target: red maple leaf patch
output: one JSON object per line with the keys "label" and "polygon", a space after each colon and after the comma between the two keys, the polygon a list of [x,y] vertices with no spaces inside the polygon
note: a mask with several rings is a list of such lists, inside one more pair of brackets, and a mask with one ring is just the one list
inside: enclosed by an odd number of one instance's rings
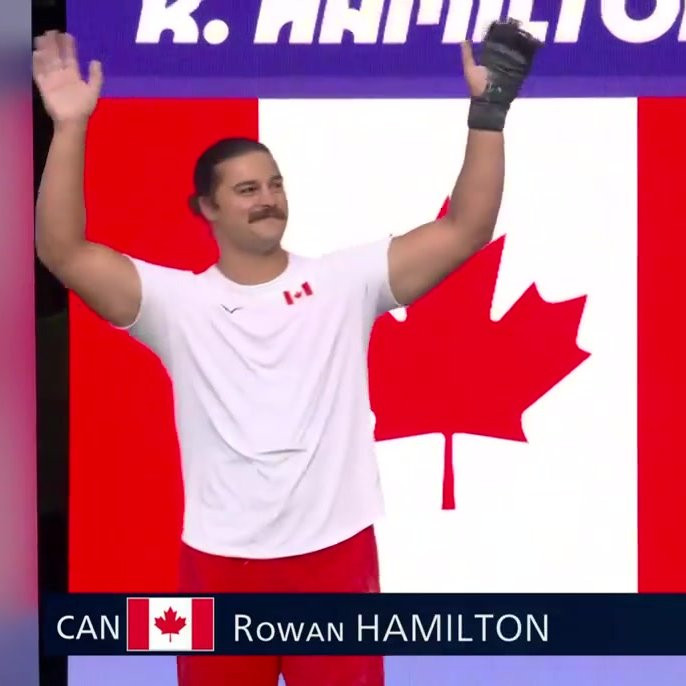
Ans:
{"label": "red maple leaf patch", "polygon": [[[405,322],[398,322],[390,313],[378,318],[372,333],[369,350],[370,400],[376,417],[375,436],[377,441],[440,432],[445,436],[443,500],[443,509],[454,509],[452,438],[453,433],[466,433],[526,442],[521,423],[522,413],[590,356],[576,345],[577,332],[586,300],[586,296],[558,303],[546,303],[533,283],[499,321],[493,321],[489,315],[504,244],[503,236],[482,249],[437,287],[407,308]],[[448,209],[446,201],[439,217]]]}
{"label": "red maple leaf patch", "polygon": [[181,630],[186,624],[186,619],[177,615],[176,611],[170,608],[164,612],[162,617],[157,617],[154,622],[156,627],[160,630],[163,635],[168,634],[170,643],[174,634],[178,635]]}

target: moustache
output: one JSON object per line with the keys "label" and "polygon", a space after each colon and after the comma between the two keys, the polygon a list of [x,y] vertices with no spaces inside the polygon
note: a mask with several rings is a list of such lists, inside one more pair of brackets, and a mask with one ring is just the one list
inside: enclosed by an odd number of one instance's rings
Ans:
{"label": "moustache", "polygon": [[279,208],[274,206],[270,206],[259,209],[249,216],[249,223],[253,223],[264,219],[271,218],[282,220],[286,220],[286,214]]}

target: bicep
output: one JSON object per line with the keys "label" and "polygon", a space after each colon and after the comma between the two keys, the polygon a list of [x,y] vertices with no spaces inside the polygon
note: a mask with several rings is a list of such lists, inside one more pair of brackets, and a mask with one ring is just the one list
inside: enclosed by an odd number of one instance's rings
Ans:
{"label": "bicep", "polygon": [[67,288],[73,291],[92,309],[103,318],[116,326],[125,327],[133,323],[140,308],[142,293],[141,281],[133,262],[126,256],[106,246],[90,242],[84,242],[74,249],[57,264],[53,266],[52,272]]}
{"label": "bicep", "polygon": [[442,218],[419,227],[405,234],[393,238],[389,251],[389,279],[392,291],[400,303],[408,305],[435,287],[484,245],[472,241],[453,223]]}

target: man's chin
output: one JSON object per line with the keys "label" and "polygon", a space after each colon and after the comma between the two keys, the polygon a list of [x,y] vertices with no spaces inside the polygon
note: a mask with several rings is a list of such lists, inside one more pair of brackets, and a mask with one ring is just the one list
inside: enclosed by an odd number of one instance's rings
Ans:
{"label": "man's chin", "polygon": [[268,218],[252,223],[251,229],[260,242],[272,245],[279,243],[285,231],[286,223],[283,219]]}

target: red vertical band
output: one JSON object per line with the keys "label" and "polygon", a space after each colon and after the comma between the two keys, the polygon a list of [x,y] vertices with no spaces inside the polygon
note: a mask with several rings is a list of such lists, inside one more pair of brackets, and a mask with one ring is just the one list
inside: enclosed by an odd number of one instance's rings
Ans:
{"label": "red vertical band", "polygon": [[214,650],[214,600],[206,598],[192,598],[192,650]]}
{"label": "red vertical band", "polygon": [[[72,592],[125,592],[143,588],[157,593],[176,592],[179,546],[183,509],[183,491],[169,375],[149,350],[99,319],[75,297],[70,298],[70,380],[69,587]],[[258,104],[256,100],[203,99],[101,99],[88,132],[86,183],[89,238],[148,261],[198,272],[216,261],[217,247],[205,222],[193,216],[186,202],[193,191],[193,169],[199,155],[210,145],[225,136],[258,136]]]}
{"label": "red vertical band", "polygon": [[149,600],[142,598],[127,599],[127,650],[149,650]]}
{"label": "red vertical band", "polygon": [[684,270],[686,254],[686,99],[641,99],[638,104],[638,473],[639,592],[686,592],[686,548],[684,530],[686,523],[686,431],[684,396],[686,392],[686,347],[683,320],[686,313],[686,294]]}

